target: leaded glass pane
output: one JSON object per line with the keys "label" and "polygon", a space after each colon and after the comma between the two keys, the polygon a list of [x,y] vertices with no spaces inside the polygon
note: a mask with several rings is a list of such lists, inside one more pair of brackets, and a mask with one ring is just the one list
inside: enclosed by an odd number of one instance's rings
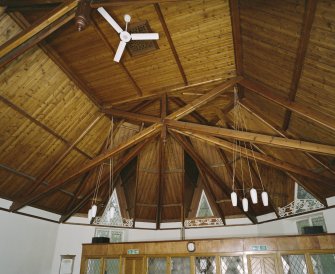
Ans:
{"label": "leaded glass pane", "polygon": [[171,260],[171,274],[190,274],[190,258],[188,257],[172,257]]}
{"label": "leaded glass pane", "polygon": [[308,192],[300,185],[298,183],[297,195],[297,199],[315,199],[315,197],[313,196]]}
{"label": "leaded glass pane", "polygon": [[122,242],[122,240],[123,232],[121,231],[111,231],[111,242]]}
{"label": "leaded glass pane", "polygon": [[285,255],[281,257],[283,266],[284,274],[307,274],[307,267],[304,255]]}
{"label": "leaded glass pane", "polygon": [[234,256],[230,257],[226,256],[225,257],[221,257],[221,274],[244,274],[243,259],[243,257],[238,256]]}
{"label": "leaded glass pane", "polygon": [[215,257],[197,257],[195,258],[196,274],[215,274],[216,272],[216,268]]}
{"label": "leaded glass pane", "polygon": [[204,191],[203,190],[199,204],[199,206],[197,212],[196,217],[212,217],[213,215],[213,213],[209,204],[206,196]]}
{"label": "leaded glass pane", "polygon": [[105,270],[104,274],[119,274],[119,259],[106,259],[105,262]]}
{"label": "leaded glass pane", "polygon": [[325,220],[324,222],[324,217],[322,216],[315,216],[317,217],[312,217],[311,219],[313,226],[321,226],[323,227],[323,231],[325,232],[327,231],[326,229]]}
{"label": "leaded glass pane", "polygon": [[167,265],[166,262],[166,258],[149,258],[148,261],[148,274],[166,274]]}
{"label": "leaded glass pane", "polygon": [[313,265],[313,269],[315,274],[333,274],[335,270],[335,254],[315,254],[311,256],[312,263]]}
{"label": "leaded glass pane", "polygon": [[90,274],[100,274],[100,259],[88,259],[87,262],[87,272],[85,273]]}

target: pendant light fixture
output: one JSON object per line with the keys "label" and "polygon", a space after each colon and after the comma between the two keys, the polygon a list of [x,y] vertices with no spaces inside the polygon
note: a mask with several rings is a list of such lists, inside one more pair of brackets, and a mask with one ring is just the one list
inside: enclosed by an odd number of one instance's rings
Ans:
{"label": "pendant light fixture", "polygon": [[[253,161],[257,171],[257,176],[261,184],[262,190],[261,196],[263,205],[268,206],[269,199],[268,194],[265,190],[264,187],[259,169],[258,164],[255,157],[252,143],[248,144],[249,150],[247,147],[247,143],[236,139],[234,140],[233,155],[233,176],[232,181],[233,181],[231,197],[231,201],[233,206],[237,206],[238,198],[237,190],[242,191],[243,197],[241,199],[243,211],[247,212],[249,209],[249,201],[247,197],[249,194],[253,204],[258,204],[258,195],[257,190],[254,186],[254,182],[253,177],[251,170],[253,169],[252,163]],[[234,87],[234,115],[233,113],[234,124],[233,126],[236,131],[248,131],[245,120],[241,113],[241,105],[238,98],[238,92],[236,87]],[[242,150],[245,150],[246,153],[244,153],[248,167],[250,178],[250,182],[251,188],[246,188],[245,180],[243,172],[242,157]],[[242,189],[236,189],[235,186],[236,175],[237,165],[237,154],[239,154],[241,178],[242,184]],[[252,155],[250,155],[250,150],[252,151]]]}

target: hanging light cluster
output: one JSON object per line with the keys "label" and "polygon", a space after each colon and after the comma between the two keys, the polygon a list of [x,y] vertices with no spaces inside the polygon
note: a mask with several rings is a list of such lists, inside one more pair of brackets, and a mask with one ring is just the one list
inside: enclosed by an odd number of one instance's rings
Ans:
{"label": "hanging light cluster", "polygon": [[[102,164],[99,169],[99,172],[95,190],[92,201],[91,207],[88,212],[88,220],[91,224],[92,219],[96,217],[97,211],[97,204],[99,188],[101,183],[101,179],[104,165],[109,165],[109,200],[111,199],[113,190],[114,190],[114,157],[113,157],[109,159],[109,164]],[[108,138],[109,142],[106,142],[106,150],[108,146],[109,143],[109,148],[111,148],[115,145],[113,144],[114,128],[114,121],[112,116],[111,127],[111,129],[110,129]],[[115,210],[115,206],[112,202],[112,205],[108,211],[107,215],[109,220],[109,221],[113,219],[115,215],[116,209]]]}
{"label": "hanging light cluster", "polygon": [[[251,188],[249,191],[251,200],[253,204],[258,204],[258,197],[257,190],[254,188],[253,177],[251,173],[251,162],[254,161],[255,165],[262,188],[261,198],[264,206],[268,206],[268,193],[265,191],[257,162],[254,155],[253,146],[250,142],[250,148],[252,152],[252,157],[250,157],[248,152],[246,143],[236,139],[234,140],[233,157],[233,181],[231,197],[232,206],[236,207],[238,202],[238,197],[235,186],[236,175],[237,163],[237,157],[239,153],[241,166],[242,188],[243,195],[242,202],[243,209],[246,213],[249,208],[249,201],[246,196],[247,196],[248,189],[245,188],[245,184],[242,163],[242,151],[244,148],[247,161],[248,165],[251,184]],[[247,131],[246,123],[244,118],[241,114],[241,106],[239,102],[237,89],[235,86],[234,91],[234,129],[238,131]]]}

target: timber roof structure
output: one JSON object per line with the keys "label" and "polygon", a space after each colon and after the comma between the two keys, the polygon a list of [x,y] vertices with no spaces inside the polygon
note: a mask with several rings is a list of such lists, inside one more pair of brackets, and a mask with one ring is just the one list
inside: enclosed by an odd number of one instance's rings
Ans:
{"label": "timber roof structure", "polygon": [[[255,0],[123,0],[67,1],[55,0],[10,0],[2,6],[0,14],[0,197],[14,202],[9,210],[15,212],[28,205],[61,215],[60,222],[64,222],[76,214],[86,214],[91,205],[101,165],[108,165],[112,156],[114,164],[113,175],[123,217],[139,221],[154,222],[159,230],[161,223],[195,218],[201,194],[204,189],[214,215],[223,219],[245,216],[253,223],[258,223],[257,216],[273,212],[278,216],[278,209],[293,201],[296,182],[327,207],[327,198],[335,195],[335,2],[331,0],[287,0],[277,1]],[[124,53],[120,63],[113,62],[113,58],[119,42],[118,35],[96,10],[101,5],[122,25],[124,14],[129,13],[134,23],[147,22],[151,30],[160,34],[156,48],[137,54]],[[251,204],[248,212],[243,212],[240,200],[236,208],[231,205],[232,178],[235,164],[238,190],[244,184],[246,188],[251,188],[251,179],[258,190],[262,181],[270,199],[269,207]],[[109,197],[109,171],[104,168],[97,194],[98,214],[102,213]],[[241,113],[249,132],[234,131],[234,89],[238,90]],[[85,29],[79,32],[75,23],[80,5],[86,5],[88,23]],[[238,140],[242,147],[238,158],[234,158],[234,140]],[[255,163],[251,161],[251,147],[257,160],[260,176]]]}

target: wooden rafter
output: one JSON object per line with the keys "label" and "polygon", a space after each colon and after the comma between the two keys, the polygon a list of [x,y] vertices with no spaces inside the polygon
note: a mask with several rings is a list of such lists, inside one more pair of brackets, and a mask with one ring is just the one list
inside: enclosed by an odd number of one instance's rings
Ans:
{"label": "wooden rafter", "polygon": [[188,85],[188,81],[184,70],[181,63],[180,59],[175,47],[169,30],[167,25],[163,14],[160,7],[159,3],[155,3],[154,6],[157,14],[162,26],[166,37],[170,46],[171,50],[173,54],[180,73],[183,79],[184,85],[186,86]]}
{"label": "wooden rafter", "polygon": [[[239,104],[253,116],[255,117],[271,129],[277,134],[285,138],[293,138],[297,140],[297,136],[296,136],[291,133],[290,134],[285,131],[277,125],[276,125],[265,117],[254,108],[248,101],[244,100],[242,100]],[[329,166],[324,163],[319,159],[315,156],[307,152],[305,152],[306,155],[318,164],[332,173],[335,174],[335,170],[334,170]]]}
{"label": "wooden rafter", "polygon": [[114,7],[126,5],[140,5],[162,3],[173,2],[182,1],[180,0],[98,0],[100,1],[95,1],[91,3],[91,5],[93,8],[97,8],[102,6],[105,7]]}
{"label": "wooden rafter", "polygon": [[108,150],[90,161],[80,166],[73,172],[59,181],[54,184],[43,191],[31,197],[29,197],[20,202],[13,203],[10,209],[11,211],[15,211],[40,199],[45,196],[45,195],[67,183],[69,181],[86,172],[102,163],[106,160],[117,154],[146,139],[156,134],[160,131],[161,125],[156,124],[147,128],[135,135],[131,138],[125,142]]}
{"label": "wooden rafter", "polygon": [[247,132],[230,129],[209,126],[186,122],[170,120],[165,118],[164,123],[168,125],[169,127],[191,132],[196,133],[196,132],[208,135],[221,137],[238,139],[238,140],[262,144],[290,149],[300,150],[305,151],[321,154],[330,155],[335,156],[335,146],[319,144],[297,140],[294,140],[280,137],[276,137],[269,135]]}
{"label": "wooden rafter", "polygon": [[28,195],[34,192],[40,185],[49,175],[53,173],[53,172],[66,157],[70,154],[76,144],[77,145],[86,135],[100,120],[103,116],[103,114],[99,114],[85,129],[69,147],[64,151],[60,157],[53,162],[52,166],[47,169],[42,175],[38,177],[31,189]]}
{"label": "wooden rafter", "polygon": [[[101,29],[99,25],[94,18],[93,16],[92,19],[93,26],[95,30],[111,54],[111,58],[113,59],[116,53],[116,52],[115,48],[111,45],[108,39]],[[121,60],[118,64],[127,76],[133,86],[136,91],[137,95],[141,97],[143,95],[142,91],[138,85],[135,80],[132,76],[127,68]]]}
{"label": "wooden rafter", "polygon": [[278,92],[255,81],[244,78],[240,82],[240,84],[249,90],[277,104],[296,113],[317,123],[324,126],[333,131],[335,131],[335,119],[331,116],[320,112],[307,106],[301,104],[296,102],[292,102],[282,96],[278,96],[279,92]]}
{"label": "wooden rafter", "polygon": [[[297,93],[305,58],[312,28],[317,6],[317,0],[307,0],[305,6],[305,10],[302,29],[300,37],[298,49],[296,57],[294,69],[292,78],[291,83],[289,95],[288,97],[290,101],[294,101]],[[283,125],[283,131],[288,129],[292,113],[292,110],[286,110]]]}
{"label": "wooden rafter", "polygon": [[[136,157],[149,141],[151,141],[151,138],[148,138],[134,148],[120,159],[114,168],[114,172],[112,176],[116,177],[116,175],[120,173],[123,168],[135,157]],[[95,189],[95,185],[93,186],[81,200],[78,204],[73,207],[67,214],[64,214],[61,218],[61,220],[65,220],[67,219],[79,210],[87,203],[94,193]],[[109,181],[109,176],[106,177],[102,179],[100,187],[102,187],[108,183]]]}
{"label": "wooden rafter", "polygon": [[58,6],[64,2],[65,1],[59,0],[46,0],[48,1],[42,0],[24,0],[26,1],[18,0],[2,0],[4,1],[0,1],[0,6],[5,6],[7,11],[11,11],[18,10],[23,11],[21,10],[41,9],[54,8]]}
{"label": "wooden rafter", "polygon": [[[196,111],[196,110],[189,114],[199,122],[199,123],[204,124],[208,124],[208,123],[207,119],[200,114]],[[170,100],[180,107],[183,107],[187,105],[183,100],[177,97],[174,97],[170,98]]]}
{"label": "wooden rafter", "polygon": [[[73,144],[51,129],[47,126],[30,115],[24,110],[20,108],[16,105],[14,104],[4,97],[0,95],[0,101],[7,105],[8,106],[12,109],[31,121],[33,123],[47,132],[63,143],[68,147],[72,146]],[[84,156],[89,159],[92,159],[92,157],[82,150],[75,145],[72,148]]]}
{"label": "wooden rafter", "polygon": [[[166,163],[165,161],[166,139],[167,130],[166,132],[166,126],[164,125],[162,129],[162,130],[159,141],[158,164],[159,177],[158,188],[157,204],[156,219],[156,229],[160,229],[160,224],[162,216],[161,217],[162,208],[162,204],[163,190],[165,183],[165,176],[164,172]],[[161,119],[165,119],[167,115],[167,96],[166,94],[162,96],[161,103]]]}
{"label": "wooden rafter", "polygon": [[[35,182],[36,180],[36,178],[28,174],[21,171],[15,169],[6,165],[0,163],[0,169],[2,169],[6,171],[21,177],[27,179],[32,182]],[[74,194],[61,188],[60,187],[59,191],[62,192],[67,195],[73,197],[74,195]],[[48,186],[49,183],[45,181],[41,183],[44,186]]]}
{"label": "wooden rafter", "polygon": [[253,152],[249,149],[242,147],[238,146],[234,146],[234,144],[224,140],[202,134],[194,133],[184,131],[174,130],[173,131],[192,138],[195,138],[203,142],[225,149],[231,151],[241,152],[242,157],[246,157],[247,156],[251,158],[254,157],[258,161],[266,165],[275,167],[278,169],[286,171],[292,173],[294,173],[321,183],[329,185],[331,187],[335,182],[335,180],[329,178],[292,164],[283,161],[267,155],[264,155],[260,153],[255,151]]}
{"label": "wooden rafter", "polygon": [[231,20],[233,39],[234,49],[235,61],[236,71],[237,75],[243,75],[243,61],[242,44],[241,31],[240,22],[239,7],[238,5],[239,1],[237,0],[229,0],[230,10]]}
{"label": "wooden rafter", "polygon": [[[92,91],[88,87],[84,81],[79,78],[67,64],[51,46],[44,41],[39,41],[38,45],[57,66],[68,76],[70,80],[74,82],[77,87],[100,109],[101,107],[101,103],[99,99],[94,96]],[[21,13],[17,12],[12,12],[14,13],[10,13],[11,18],[23,29],[29,28],[30,23],[23,17]]]}
{"label": "wooden rafter", "polygon": [[55,9],[47,15],[39,20],[23,31],[8,41],[0,47],[0,67],[2,67],[10,62],[36,44],[42,40],[50,34],[65,24],[69,21],[74,18],[75,14],[75,10],[77,6],[77,0],[69,0],[64,3]]}
{"label": "wooden rafter", "polygon": [[[206,174],[223,192],[224,193],[229,197],[232,190],[223,182],[221,178],[219,178],[205,162],[195,151],[195,150],[191,144],[185,140],[182,136],[178,134],[174,134],[174,133],[170,131],[170,133],[177,141],[177,142],[181,144],[184,149],[194,161],[198,167],[198,170],[205,172],[202,174]],[[249,212],[244,212],[247,216],[253,223],[257,223],[257,218]],[[238,207],[243,211],[241,203],[238,203]],[[212,201],[219,207],[216,202],[216,198]]]}
{"label": "wooden rafter", "polygon": [[141,114],[134,112],[129,112],[121,110],[115,109],[116,108],[113,108],[109,109],[104,109],[101,111],[108,115],[119,117],[130,121],[140,122],[149,123],[159,123],[161,122],[161,118],[156,117],[148,115]]}

